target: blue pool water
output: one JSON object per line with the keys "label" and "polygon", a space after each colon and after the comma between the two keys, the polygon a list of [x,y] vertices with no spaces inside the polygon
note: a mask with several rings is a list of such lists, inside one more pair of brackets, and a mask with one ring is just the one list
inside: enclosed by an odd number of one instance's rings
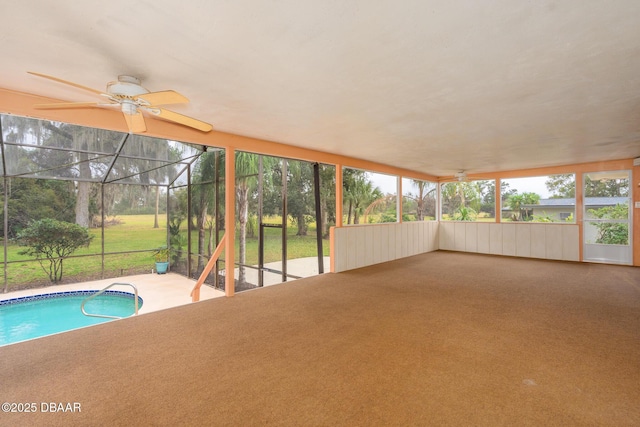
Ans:
{"label": "blue pool water", "polygon": [[[84,316],[81,311],[81,302],[98,290],[91,291],[77,291],[46,294],[0,301],[0,346],[56,333],[66,331],[109,321],[113,319]],[[106,291],[105,293],[85,303],[85,311],[89,313],[123,317],[131,316],[135,311],[133,294],[119,291]],[[139,298],[139,308],[142,307],[142,298]]]}

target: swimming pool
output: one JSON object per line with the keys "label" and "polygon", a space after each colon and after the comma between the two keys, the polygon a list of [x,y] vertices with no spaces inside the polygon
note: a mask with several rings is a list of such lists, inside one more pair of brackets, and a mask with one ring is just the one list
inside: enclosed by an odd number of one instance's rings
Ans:
{"label": "swimming pool", "polygon": [[[82,314],[80,306],[83,300],[99,291],[97,289],[43,294],[0,301],[0,346],[105,322],[113,319],[86,316]],[[134,301],[135,296],[131,293],[118,291],[108,291],[88,301],[84,306],[87,313],[123,317],[131,316],[135,312]],[[140,308],[143,302],[142,298],[138,297],[138,303]]]}

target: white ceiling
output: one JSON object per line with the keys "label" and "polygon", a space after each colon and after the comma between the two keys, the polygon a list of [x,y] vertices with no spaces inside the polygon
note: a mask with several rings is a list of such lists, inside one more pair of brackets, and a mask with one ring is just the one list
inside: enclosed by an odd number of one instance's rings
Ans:
{"label": "white ceiling", "polygon": [[0,32],[0,87],[73,101],[93,100],[92,96],[74,88],[30,75],[26,71],[40,72],[101,90],[120,74],[136,75],[150,91],[173,89],[190,98],[191,104],[170,109],[210,122],[218,130],[356,157],[440,176],[466,170],[472,173],[560,165],[640,156],[640,0],[555,0],[441,0],[283,1],[151,0],[58,0],[51,2],[32,0],[6,0],[0,7],[3,22]]}

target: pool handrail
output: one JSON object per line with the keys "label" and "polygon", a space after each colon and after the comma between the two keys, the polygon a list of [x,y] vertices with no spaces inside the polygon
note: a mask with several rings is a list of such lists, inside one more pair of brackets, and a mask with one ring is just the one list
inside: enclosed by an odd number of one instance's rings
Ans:
{"label": "pool handrail", "polygon": [[117,285],[128,286],[132,287],[134,291],[134,297],[135,315],[138,315],[139,304],[138,291],[135,285],[128,283],[116,282],[107,286],[101,290],[84,299],[81,304],[81,310],[83,315],[91,317],[109,318],[114,319],[120,319],[124,317],[116,316],[103,315],[97,314],[87,313],[84,308],[86,302],[102,294],[112,287]]}
{"label": "pool handrail", "polygon": [[224,245],[226,241],[226,233],[225,233],[219,243],[200,276],[190,294],[192,298],[192,302],[198,302],[200,299],[200,289],[202,285],[213,268],[216,262],[224,249]]}

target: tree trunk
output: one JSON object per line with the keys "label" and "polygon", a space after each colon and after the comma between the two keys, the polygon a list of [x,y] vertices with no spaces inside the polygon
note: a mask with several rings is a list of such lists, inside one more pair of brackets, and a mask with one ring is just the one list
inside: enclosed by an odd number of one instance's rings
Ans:
{"label": "tree trunk", "polygon": [[156,185],[156,198],[155,207],[154,224],[153,229],[159,228],[159,218],[158,220],[159,214],[159,210],[160,190],[159,192],[160,187]]}
{"label": "tree trunk", "polygon": [[417,201],[417,219],[418,221],[422,221],[424,220],[425,202],[424,197],[421,193],[418,198]]}
{"label": "tree trunk", "polygon": [[322,225],[321,229],[323,238],[328,238],[329,234],[328,218],[328,214],[326,204],[326,200],[325,202],[323,198],[321,201],[321,217]]}
{"label": "tree trunk", "polygon": [[[78,153],[77,161],[79,161],[78,165],[80,182],[79,180],[77,184],[76,204],[75,208],[76,224],[85,227],[90,227],[90,218],[89,207],[91,184],[88,180],[91,178],[91,168],[87,153],[82,151]],[[95,130],[89,129],[90,130],[80,132],[74,136],[73,144],[77,149],[86,151],[88,148],[87,140],[91,139],[95,139]]]}
{"label": "tree trunk", "polygon": [[197,222],[198,232],[198,271],[204,268],[203,257],[205,254],[205,239],[206,231],[205,227],[206,225],[207,209],[208,205],[204,202],[201,208],[201,212],[198,218],[198,224]]}
{"label": "tree trunk", "polygon": [[[89,227],[90,225],[89,205],[90,195],[90,191],[91,183],[79,181],[77,185],[77,190],[75,210],[76,224],[85,227]],[[81,164],[79,169],[82,169],[83,164]],[[86,166],[88,167],[88,163]]]}
{"label": "tree trunk", "polygon": [[[248,215],[248,197],[249,187],[247,183],[239,182],[237,188],[238,219],[239,225],[239,261],[239,277],[238,279],[240,283],[245,283],[245,269],[244,265],[246,262],[246,239]],[[233,238],[233,236],[229,236],[229,238]]]}
{"label": "tree trunk", "polygon": [[209,222],[208,230],[209,232],[209,237],[207,243],[207,255],[209,259],[214,250],[214,226],[215,222],[214,224],[215,219]]}
{"label": "tree trunk", "polygon": [[297,226],[298,232],[297,230],[297,235],[300,236],[306,236],[307,234],[307,223],[306,225],[304,214],[300,213],[302,214],[298,214],[297,219],[296,217]]}

